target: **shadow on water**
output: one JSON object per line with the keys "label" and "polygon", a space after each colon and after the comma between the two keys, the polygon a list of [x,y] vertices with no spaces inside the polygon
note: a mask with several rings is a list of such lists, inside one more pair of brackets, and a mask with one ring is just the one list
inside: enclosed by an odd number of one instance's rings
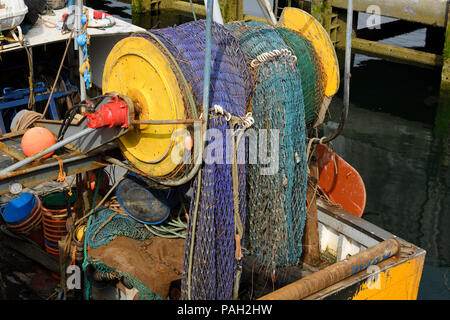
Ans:
{"label": "shadow on water", "polygon": [[[365,219],[394,234],[425,249],[427,254],[419,291],[418,299],[450,299],[450,234],[448,230],[450,223],[450,155],[442,146],[442,142],[433,136],[433,127],[439,91],[440,74],[436,71],[392,63],[376,59],[369,59],[356,55],[357,65],[352,69],[351,92],[351,106],[348,120],[342,134],[333,143],[333,148],[362,175],[367,191],[367,203],[364,215]],[[97,9],[106,11],[127,21],[145,28],[161,28],[183,23],[192,20],[192,15],[180,12],[161,10],[159,14],[132,15],[130,1],[87,0],[86,4]],[[334,99],[330,108],[331,118],[323,127],[324,135],[328,135],[337,128],[342,102],[342,84],[341,89]],[[393,43],[411,48],[423,42],[423,31],[394,38]]]}
{"label": "shadow on water", "polygon": [[[351,104],[348,120],[342,134],[333,143],[333,148],[360,173],[365,183],[367,194],[367,204],[363,218],[398,236],[427,250],[427,256],[419,292],[419,299],[450,299],[450,235],[447,230],[450,223],[450,154],[446,153],[441,142],[433,136],[433,127],[439,84],[439,72],[376,60],[367,60],[352,69],[351,96]],[[342,104],[342,87],[330,108],[331,118],[324,127],[324,135],[330,135],[336,129]]]}

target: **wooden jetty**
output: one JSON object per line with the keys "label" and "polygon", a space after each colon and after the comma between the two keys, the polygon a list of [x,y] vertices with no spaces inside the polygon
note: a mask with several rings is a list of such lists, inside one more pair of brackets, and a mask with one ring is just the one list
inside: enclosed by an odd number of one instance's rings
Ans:
{"label": "wooden jetty", "polygon": [[[375,57],[394,62],[416,66],[441,70],[440,98],[435,120],[435,135],[443,139],[443,144],[446,148],[450,148],[450,33],[449,18],[450,6],[448,0],[353,0],[354,20],[352,38],[352,53]],[[279,17],[284,7],[297,7],[310,13],[322,24],[329,34],[339,57],[343,59],[345,44],[346,21],[348,0],[273,0],[275,16]],[[192,6],[189,1],[171,0],[133,0],[133,4],[140,3],[139,8],[149,10],[155,6],[151,4],[158,1],[158,7],[173,9],[188,13],[194,12],[202,18],[207,14],[203,1],[193,1]],[[419,50],[378,42],[381,40],[411,32],[423,28],[427,28],[425,50]],[[243,0],[219,0],[222,13],[225,22],[237,20],[250,20],[267,22],[267,19],[244,14],[243,9]],[[380,16],[398,19],[381,25],[372,24],[362,29],[357,30],[358,12],[369,13],[375,22]]]}

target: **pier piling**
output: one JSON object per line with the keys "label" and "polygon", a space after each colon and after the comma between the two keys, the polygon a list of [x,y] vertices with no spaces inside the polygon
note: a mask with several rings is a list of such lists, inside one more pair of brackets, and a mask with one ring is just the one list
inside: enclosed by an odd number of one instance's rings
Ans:
{"label": "pier piling", "polygon": [[[361,54],[399,63],[428,68],[442,69],[441,80],[439,106],[436,114],[435,129],[436,134],[447,139],[450,135],[450,46],[448,22],[449,18],[449,0],[354,0],[354,10],[352,40],[352,54]],[[335,46],[341,67],[344,65],[343,61],[345,44],[347,0],[299,0],[297,1],[275,1],[274,6],[274,12],[276,16],[280,15],[284,5],[291,5],[310,12],[323,26]],[[425,50],[418,50],[382,43],[377,41],[420,29],[427,28],[427,36]],[[265,19],[244,14],[243,9],[243,0],[220,0],[220,5],[225,22],[237,20],[252,20],[265,22]],[[133,7],[147,8],[146,3],[163,2],[161,6],[191,13],[191,7],[188,1],[160,0],[133,0]],[[382,16],[393,18],[398,20],[378,25],[369,22],[366,27],[357,30],[359,12],[369,13],[375,22]],[[193,7],[197,15],[205,16],[206,11],[203,5],[194,3]],[[450,143],[446,143],[447,148]]]}

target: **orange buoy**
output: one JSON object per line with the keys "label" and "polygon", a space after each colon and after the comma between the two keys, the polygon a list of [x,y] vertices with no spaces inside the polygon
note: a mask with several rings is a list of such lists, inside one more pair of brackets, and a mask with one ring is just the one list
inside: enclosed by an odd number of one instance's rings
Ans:
{"label": "orange buoy", "polygon": [[[28,157],[29,157],[55,144],[56,142],[54,134],[49,130],[45,128],[41,127],[33,127],[25,132],[22,138],[21,145],[23,153]],[[41,157],[44,159],[50,157],[54,152],[53,151]]]}

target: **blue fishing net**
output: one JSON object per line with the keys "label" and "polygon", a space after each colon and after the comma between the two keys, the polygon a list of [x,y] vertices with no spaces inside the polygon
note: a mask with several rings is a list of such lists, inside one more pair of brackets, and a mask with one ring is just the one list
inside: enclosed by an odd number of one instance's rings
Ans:
{"label": "blue fishing net", "polygon": [[251,66],[254,90],[251,102],[255,128],[262,130],[278,129],[279,133],[272,131],[274,135],[279,137],[279,146],[267,133],[267,138],[259,137],[267,142],[269,153],[275,152],[280,167],[272,173],[264,174],[262,170],[268,166],[259,160],[258,164],[248,166],[248,228],[249,248],[266,267],[270,269],[298,262],[302,252],[302,238],[306,215],[307,170],[306,151],[306,136],[305,113],[301,75],[295,63],[302,57],[296,57],[280,35],[274,28],[258,22],[233,22],[225,25],[237,39]]}
{"label": "blue fishing net", "polygon": [[[189,215],[188,234],[186,240],[182,287],[183,297],[188,299],[188,290],[192,299],[231,299],[232,295],[236,265],[234,254],[235,250],[235,233],[232,177],[230,160],[231,142],[226,130],[230,128],[224,117],[211,114],[205,153],[205,163],[202,170],[200,195],[196,229],[194,233],[192,223],[197,193],[197,180],[193,184],[194,193]],[[246,59],[235,38],[222,26],[214,23],[212,30],[212,56],[211,65],[210,108],[217,104],[235,116],[245,116],[250,97],[252,82]],[[174,56],[191,88],[199,110],[203,102],[203,84],[205,53],[206,24],[203,19],[178,26],[152,31]],[[245,222],[246,203],[245,199],[246,169],[245,164],[239,165],[240,213],[241,220]],[[213,148],[217,133],[224,138],[221,146]],[[189,258],[191,237],[194,237],[194,248],[192,262]],[[187,278],[188,268],[192,264],[192,280],[188,285]]]}

